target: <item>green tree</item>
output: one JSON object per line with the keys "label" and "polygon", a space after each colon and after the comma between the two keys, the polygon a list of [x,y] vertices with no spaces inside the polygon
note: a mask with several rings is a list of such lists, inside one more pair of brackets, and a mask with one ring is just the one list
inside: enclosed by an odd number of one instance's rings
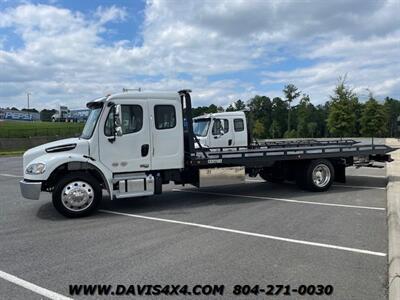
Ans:
{"label": "green tree", "polygon": [[[298,106],[297,107],[297,117],[298,121],[297,128],[297,136],[300,137],[310,137],[315,134],[315,132],[316,128],[313,128],[313,132],[312,133],[308,130],[310,129],[309,124],[313,121],[315,108],[311,103],[309,95],[303,94],[303,96]],[[316,125],[316,122],[312,122],[315,123]]]}
{"label": "green tree", "polygon": [[255,138],[263,138],[265,135],[265,129],[263,124],[260,120],[256,120],[254,124],[253,130],[253,134]]}
{"label": "green tree", "polygon": [[330,108],[327,123],[328,128],[330,133],[334,136],[344,137],[345,136],[353,136],[356,132],[356,108],[358,104],[358,99],[356,94],[346,85],[345,78],[340,78],[338,83],[334,90],[334,94],[331,98]]}
{"label": "green tree", "polygon": [[246,108],[246,104],[240,99],[234,102],[234,103],[229,105],[229,107],[225,110],[228,111],[241,111],[245,109]]}
{"label": "green tree", "polygon": [[[288,112],[288,104],[280,98],[279,97],[275,97],[272,101],[272,124],[275,120],[276,125],[274,130],[275,134],[279,134],[273,138],[280,138],[284,135],[283,134],[287,129],[287,121],[286,123]],[[272,133],[270,129],[271,134],[272,136]]]}
{"label": "green tree", "polygon": [[255,97],[249,100],[247,105],[249,109],[249,114],[255,127],[257,121],[261,124],[264,129],[262,136],[259,136],[259,138],[265,138],[269,137],[269,129],[271,125],[272,121],[272,116],[271,118],[272,110],[272,104],[270,98],[264,96],[260,96],[256,95]]}
{"label": "green tree", "polygon": [[193,108],[192,109],[192,115],[193,117],[197,117],[202,115],[211,113],[215,113],[219,112],[219,108],[216,105],[212,104],[209,106],[204,106]]}
{"label": "green tree", "polygon": [[317,132],[316,137],[328,137],[327,121],[330,107],[330,102],[328,101],[323,104],[317,105],[315,112],[315,121],[317,124]]}
{"label": "green tree", "polygon": [[37,113],[40,112],[36,109],[34,108],[26,109],[28,108],[24,108],[22,109],[21,110],[21,111],[28,112],[33,112]]}
{"label": "green tree", "polygon": [[235,106],[234,108],[233,104],[231,104],[227,107],[226,111],[229,112],[236,111]]}
{"label": "green tree", "polygon": [[296,130],[292,129],[293,130],[287,131],[284,133],[284,138],[297,138],[297,134]]}
{"label": "green tree", "polygon": [[218,111],[218,107],[216,105],[212,104],[208,107],[208,113],[217,113]]}
{"label": "green tree", "polygon": [[277,120],[273,120],[270,129],[270,136],[273,138],[281,138],[282,136],[282,132],[279,123],[278,124]]}
{"label": "green tree", "polygon": [[291,129],[291,104],[296,98],[300,96],[300,92],[296,86],[292,84],[289,84],[284,87],[283,92],[286,98],[286,100],[288,104],[288,131],[292,130]]}
{"label": "green tree", "polygon": [[318,137],[317,128],[318,128],[318,124],[315,122],[311,122],[307,124],[307,128],[309,137],[313,138]]}
{"label": "green tree", "polygon": [[400,101],[392,98],[386,97],[385,99],[384,106],[387,117],[388,123],[388,133],[390,137],[397,137],[397,130],[398,132],[397,125],[397,120],[400,115]]}
{"label": "green tree", "polygon": [[362,112],[361,119],[361,132],[362,136],[371,137],[384,137],[387,133],[387,114],[386,114],[383,106],[378,103],[370,92],[369,100],[365,104],[365,106]]}

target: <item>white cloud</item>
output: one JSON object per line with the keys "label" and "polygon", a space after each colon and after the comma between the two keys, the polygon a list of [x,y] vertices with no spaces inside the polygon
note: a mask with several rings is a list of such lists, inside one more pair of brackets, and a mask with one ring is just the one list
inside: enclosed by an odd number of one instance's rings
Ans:
{"label": "white cloud", "polygon": [[[123,23],[130,17],[125,8],[115,6],[99,7],[91,14],[84,14],[57,6],[22,4],[0,12],[0,31],[15,33],[21,40],[23,46],[7,49],[8,37],[0,39],[0,106],[13,105],[24,106],[26,90],[32,92],[32,101],[42,107],[49,105],[67,104],[71,106],[82,106],[86,100],[106,93],[118,91],[124,87],[140,86],[146,89],[172,89],[191,88],[196,105],[215,103],[225,106],[238,98],[245,100],[258,92],[273,96],[280,95],[275,85],[292,82],[311,95],[312,100],[319,102],[325,100],[336,82],[337,77],[347,73],[352,84],[362,90],[369,87],[376,95],[400,97],[399,78],[400,20],[397,16],[400,6],[399,0],[379,1],[354,0],[350,1],[222,1],[165,1],[155,0],[146,2],[140,45],[132,46],[132,41],[124,40],[111,42],[102,38],[111,22]],[[286,62],[288,58],[312,62],[306,66],[284,71],[271,71],[269,67]],[[233,76],[237,71],[244,71],[254,79],[248,79],[245,75]],[[217,79],[206,79],[212,75]]]}
{"label": "white cloud", "polygon": [[99,6],[96,11],[95,15],[99,20],[99,24],[103,24],[107,23],[111,21],[122,21],[126,19],[126,12],[124,9],[117,7],[114,5],[110,7],[105,7]]}
{"label": "white cloud", "polygon": [[398,97],[400,94],[399,82],[400,62],[399,58],[400,48],[400,30],[388,36],[380,37],[375,36],[365,40],[357,41],[348,37],[338,38],[329,43],[325,41],[323,44],[318,44],[310,47],[309,52],[303,54],[304,56],[321,61],[310,67],[295,69],[295,70],[276,72],[264,72],[264,84],[292,82],[312,95],[313,95],[315,100],[323,101],[327,100],[332,88],[338,77],[347,74],[348,80],[355,88],[355,91],[365,95],[365,89],[370,89],[377,96],[381,98],[389,95]]}

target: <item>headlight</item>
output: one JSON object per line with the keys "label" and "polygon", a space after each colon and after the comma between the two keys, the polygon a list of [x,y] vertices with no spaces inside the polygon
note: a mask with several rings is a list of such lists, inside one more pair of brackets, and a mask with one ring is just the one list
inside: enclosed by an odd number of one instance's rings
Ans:
{"label": "headlight", "polygon": [[43,163],[33,163],[35,164],[31,164],[26,168],[25,173],[28,174],[41,174],[45,172],[45,164]]}

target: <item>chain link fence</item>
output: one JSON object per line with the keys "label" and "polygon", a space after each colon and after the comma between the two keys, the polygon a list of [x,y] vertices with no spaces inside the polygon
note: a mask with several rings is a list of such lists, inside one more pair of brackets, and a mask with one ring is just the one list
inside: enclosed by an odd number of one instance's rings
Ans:
{"label": "chain link fence", "polygon": [[39,126],[41,127],[25,128],[4,128],[0,126],[0,138],[19,138],[40,137],[51,136],[70,137],[79,136],[83,129],[83,125],[81,126],[76,126],[70,127],[66,126],[60,127],[45,127]]}

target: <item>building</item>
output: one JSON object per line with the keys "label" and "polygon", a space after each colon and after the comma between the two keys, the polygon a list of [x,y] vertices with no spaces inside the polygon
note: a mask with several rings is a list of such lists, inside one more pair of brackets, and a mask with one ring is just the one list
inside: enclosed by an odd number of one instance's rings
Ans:
{"label": "building", "polygon": [[7,120],[11,120],[30,121],[36,121],[40,120],[40,114],[37,112],[33,112],[21,111],[6,109],[0,109],[0,119]]}

